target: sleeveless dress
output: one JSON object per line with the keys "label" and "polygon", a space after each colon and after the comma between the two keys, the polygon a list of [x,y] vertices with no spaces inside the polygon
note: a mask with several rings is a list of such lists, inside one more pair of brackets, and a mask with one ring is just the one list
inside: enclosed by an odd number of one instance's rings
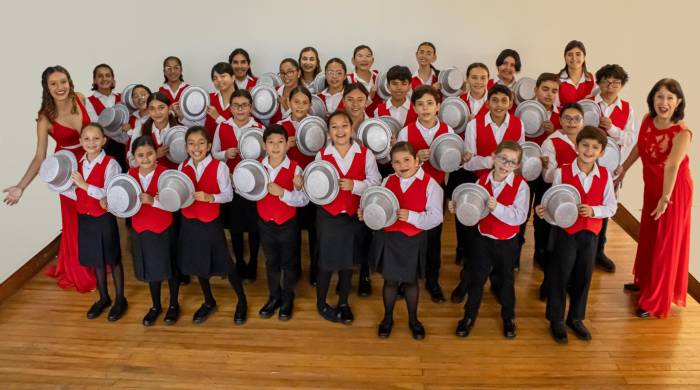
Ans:
{"label": "sleeveless dress", "polygon": [[642,123],[637,144],[643,167],[644,192],[639,241],[634,266],[635,283],[640,287],[639,307],[658,317],[668,316],[672,302],[679,306],[685,306],[687,293],[691,210],[693,195],[693,183],[689,167],[689,158],[687,154],[680,163],[675,184],[665,213],[655,222],[651,214],[657,205],[663,191],[664,167],[671,150],[674,137],[684,129],[680,124],[666,129],[656,129],[651,117],[647,116]]}
{"label": "sleeveless dress", "polygon": [[[94,272],[88,268],[79,265],[78,246],[78,222],[76,206],[76,201],[60,194],[62,233],[59,250],[57,264],[49,266],[46,272],[47,275],[58,279],[58,286],[65,289],[75,288],[78,292],[89,292],[95,289],[96,283]],[[52,121],[52,131],[50,135],[56,142],[55,152],[62,150],[70,150],[79,162],[85,152],[80,145],[80,130],[65,126],[56,121]],[[82,102],[76,96],[76,101],[82,115],[82,127],[90,122],[89,116]]]}

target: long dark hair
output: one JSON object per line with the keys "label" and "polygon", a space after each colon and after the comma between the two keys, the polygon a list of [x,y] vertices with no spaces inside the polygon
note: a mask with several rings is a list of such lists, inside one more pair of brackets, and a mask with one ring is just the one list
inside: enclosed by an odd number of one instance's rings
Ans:
{"label": "long dark hair", "polygon": [[[318,52],[314,47],[308,46],[309,47],[304,47],[300,52],[299,54],[298,63],[301,64],[301,60],[303,52],[312,51],[316,57],[316,61],[317,63],[315,69],[314,67],[313,76],[316,77],[321,71],[320,58]],[[302,75],[300,76],[303,76],[303,71],[302,69]]]}
{"label": "long dark hair", "polygon": [[115,83],[114,78],[115,77],[114,72],[111,66],[107,64],[103,63],[102,64],[98,64],[93,70],[92,75],[93,73],[93,81],[91,89],[93,91],[97,91],[98,87],[96,83],[94,83],[94,79],[96,78],[97,72],[100,68],[107,68],[110,72],[113,78],[111,89],[112,91],[115,87]]}
{"label": "long dark hair", "polygon": [[50,93],[48,85],[48,78],[53,74],[57,72],[60,73],[65,74],[68,80],[70,89],[69,90],[68,97],[71,101],[72,106],[71,110],[71,114],[78,114],[78,109],[75,97],[74,84],[68,70],[59,65],[47,67],[42,73],[41,77],[42,93],[42,100],[40,108],[38,112],[38,116],[46,116],[50,121],[54,121],[58,115],[57,108],[54,100]]}
{"label": "long dark hair", "polygon": [[[170,107],[171,103],[170,99],[164,94],[160,92],[155,92],[150,94],[147,100],[147,107],[155,100],[163,103]],[[154,123],[153,118],[149,117],[144,123],[141,128],[141,134],[142,136],[146,135],[150,137],[152,133],[152,127]],[[174,126],[178,125],[177,119],[172,113],[168,113],[168,118],[169,126]]]}
{"label": "long dark hair", "polygon": [[245,50],[241,48],[235,48],[230,54],[228,58],[228,61],[230,65],[236,55],[243,55],[246,60],[248,63],[249,67],[246,74],[252,78],[254,76],[252,72],[251,62],[249,53]]}
{"label": "long dark hair", "polygon": [[166,75],[165,77],[165,69],[166,65],[169,60],[175,60],[178,64],[180,66],[181,72],[179,80],[184,82],[184,80],[182,72],[182,63],[180,59],[178,57],[174,56],[169,56],[164,59],[163,63],[164,79],[164,83],[168,83],[168,79]]}
{"label": "long dark hair", "polygon": [[[571,40],[573,41],[568,42],[564,50],[564,56],[569,51],[577,48],[581,50],[585,56],[587,55],[585,45],[581,41],[575,40]],[[589,73],[586,64],[585,59],[582,65],[584,78],[588,77]],[[565,70],[570,78],[568,66],[565,61],[564,67],[558,72],[560,76]]]}
{"label": "long dark hair", "polygon": [[[437,54],[436,47],[432,42],[424,41],[426,42],[423,42],[418,45],[418,49],[423,46],[427,46],[433,49],[435,55]],[[430,63],[430,67],[437,77],[439,75],[440,71],[431,64]]]}
{"label": "long dark hair", "polygon": [[[345,63],[342,59],[335,57],[330,59],[326,62],[324,69],[324,71],[327,70],[328,66],[334,63],[336,63],[340,64],[343,70],[346,74],[346,76],[343,81],[343,88],[348,84],[347,75],[347,67]],[[324,88],[328,88],[328,83],[326,79],[324,86]]]}
{"label": "long dark hair", "polygon": [[654,119],[657,115],[654,105],[654,98],[656,93],[663,87],[673,94],[679,99],[682,99],[672,115],[671,120],[675,123],[684,119],[684,111],[686,104],[684,94],[679,82],[671,78],[665,78],[658,81],[652,88],[647,97],[647,103],[650,117]]}

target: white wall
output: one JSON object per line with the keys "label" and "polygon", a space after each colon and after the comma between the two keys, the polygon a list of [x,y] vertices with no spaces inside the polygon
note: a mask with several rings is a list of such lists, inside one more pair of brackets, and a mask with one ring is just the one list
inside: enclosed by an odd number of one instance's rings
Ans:
{"label": "white wall", "polygon": [[[119,88],[136,81],[155,87],[161,83],[161,60],[169,54],[182,57],[187,81],[210,88],[209,73],[214,62],[225,60],[233,47],[245,47],[251,54],[255,73],[275,71],[281,58],[296,57],[300,48],[311,44],[319,50],[323,61],[337,55],[349,62],[353,47],[364,42],[374,49],[377,69],[385,69],[394,64],[405,64],[415,69],[414,52],[419,41],[432,41],[438,46],[437,68],[456,65],[464,69],[469,62],[480,61],[492,66],[499,51],[506,47],[518,50],[524,62],[522,76],[536,77],[540,72],[560,70],[563,63],[563,46],[571,39],[583,40],[588,49],[587,63],[594,70],[606,63],[621,63],[632,76],[624,93],[631,101],[639,117],[645,112],[645,96],[655,81],[665,76],[679,79],[688,99],[687,120],[692,130],[700,113],[700,77],[696,71],[700,60],[696,41],[700,35],[695,17],[700,9],[695,1],[653,1],[613,2],[596,0],[583,2],[541,1],[368,1],[340,2],[322,1],[213,1],[209,2],[139,1],[86,1],[54,2],[26,0],[5,8],[0,16],[0,36],[3,59],[1,63],[4,86],[0,99],[4,127],[0,132],[0,167],[0,187],[16,183],[35,149],[35,119],[41,96],[40,74],[47,65],[61,64],[70,69],[78,91],[88,94],[93,66],[104,61],[114,66]],[[7,278],[58,233],[60,225],[58,199],[37,179],[17,207],[0,206],[0,282]],[[638,215],[641,205],[640,165],[628,174],[621,202]],[[691,272],[700,279],[699,247],[694,241],[691,256]],[[696,139],[692,147],[694,177],[698,183],[700,142]],[[693,236],[698,237],[699,212],[693,208]]]}

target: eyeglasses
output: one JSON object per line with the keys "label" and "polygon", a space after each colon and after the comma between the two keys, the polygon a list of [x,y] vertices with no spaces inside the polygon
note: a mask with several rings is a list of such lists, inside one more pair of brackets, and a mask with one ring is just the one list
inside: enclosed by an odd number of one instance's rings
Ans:
{"label": "eyeglasses", "polygon": [[342,71],[326,71],[325,73],[327,77],[340,77],[344,75],[344,72]]}
{"label": "eyeglasses", "polygon": [[290,77],[294,75],[299,70],[290,70],[286,72],[279,72],[280,77],[281,76],[285,76]]}
{"label": "eyeglasses", "polygon": [[565,115],[561,117],[561,119],[562,121],[570,123],[578,123],[582,121],[584,117],[580,116],[571,116]]}
{"label": "eyeglasses", "polygon": [[243,103],[245,104],[231,104],[231,108],[235,110],[243,110],[247,109],[251,107],[251,104],[247,103]]}
{"label": "eyeglasses", "polygon": [[618,87],[620,87],[622,84],[621,80],[613,79],[603,79],[605,80],[601,80],[601,84],[605,84],[609,86]]}
{"label": "eyeglasses", "polygon": [[513,160],[510,160],[501,155],[497,155],[496,158],[497,161],[507,167],[514,167],[518,165],[518,162]]}

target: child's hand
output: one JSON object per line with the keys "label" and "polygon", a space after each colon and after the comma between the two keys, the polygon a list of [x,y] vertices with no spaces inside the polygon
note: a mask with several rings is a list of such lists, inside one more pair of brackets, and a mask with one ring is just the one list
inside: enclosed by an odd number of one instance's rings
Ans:
{"label": "child's hand", "polygon": [[549,162],[549,158],[550,157],[542,155],[540,159],[541,159],[543,169],[546,169],[548,166]]}
{"label": "child's hand", "polygon": [[226,150],[225,155],[226,159],[229,160],[235,159],[238,155],[239,153],[239,149],[237,148],[230,148]]}
{"label": "child's hand", "polygon": [[80,188],[86,191],[88,191],[87,190],[89,186],[87,182],[85,181],[83,177],[79,171],[76,171],[71,174],[71,178],[78,188]]}
{"label": "child's hand", "polygon": [[300,175],[295,175],[293,179],[293,183],[296,190],[302,190],[303,188],[303,177]]}
{"label": "child's hand", "polygon": [[358,219],[359,221],[363,221],[363,212],[362,208],[358,208],[357,213]]}
{"label": "child's hand", "polygon": [[581,204],[580,206],[579,204],[579,215],[583,217],[593,217],[594,215],[593,208],[589,205],[585,204]]}
{"label": "child's hand", "polygon": [[612,123],[609,117],[601,116],[598,127],[606,131],[607,131],[612,127]]}
{"label": "child's hand", "polygon": [[397,138],[395,134],[391,134],[393,135],[390,138],[390,145],[392,146],[397,143]]}
{"label": "child's hand", "polygon": [[214,201],[214,196],[203,191],[198,191],[193,194],[195,200],[198,201],[202,202],[211,203]]}
{"label": "child's hand", "polygon": [[141,199],[142,204],[151,205],[154,203],[154,197],[147,193],[143,192],[142,192],[140,196],[140,201]]}
{"label": "child's hand", "polygon": [[555,130],[554,127],[553,123],[549,120],[542,122],[542,127],[546,134],[550,134]]}
{"label": "child's hand", "polygon": [[468,122],[471,121],[476,118],[476,114],[470,114],[468,117]]}
{"label": "child's hand", "polygon": [[161,145],[163,146],[158,147],[156,151],[156,154],[157,158],[161,158],[167,155],[169,151],[169,146],[165,145]]}
{"label": "child's hand", "polygon": [[417,152],[417,156],[420,163],[421,161],[421,163],[427,160],[429,160],[430,154],[430,150],[428,149],[422,149]]}
{"label": "child's hand", "polygon": [[378,89],[376,84],[374,84],[371,88],[369,92],[369,94],[368,105],[369,105],[376,95]]}
{"label": "child's hand", "polygon": [[284,189],[276,183],[272,182],[268,184],[268,193],[272,195],[277,197],[281,196],[284,192]]}
{"label": "child's hand", "polygon": [[124,124],[120,127],[120,129],[123,133],[127,133],[130,129],[131,130],[129,123],[128,122]]}
{"label": "child's hand", "polygon": [[108,206],[107,199],[106,197],[99,199],[99,203],[102,208],[102,209],[107,210]]}
{"label": "child's hand", "polygon": [[292,136],[288,138],[288,148],[291,148],[296,147],[296,137],[294,136]]}
{"label": "child's hand", "polygon": [[490,211],[494,211],[496,208],[498,204],[497,200],[492,196],[488,199],[487,205]]}
{"label": "child's hand", "polygon": [[397,217],[399,221],[407,222],[408,220],[409,214],[409,210],[405,209],[399,209],[397,212]]}
{"label": "child's hand", "polygon": [[339,184],[340,190],[348,191],[352,191],[354,187],[354,181],[351,179],[345,178],[341,178],[343,179],[339,179]]}
{"label": "child's hand", "polygon": [[447,206],[448,204],[448,211],[453,214],[457,213],[456,212],[456,209],[455,204],[453,200],[449,200]]}
{"label": "child's hand", "polygon": [[544,218],[545,210],[544,206],[540,204],[540,205],[535,206],[535,211],[537,215],[540,219],[542,219]]}
{"label": "child's hand", "polygon": [[467,151],[467,153],[466,151],[462,157],[462,162],[465,163],[469,162],[473,156],[473,155],[471,152]]}
{"label": "child's hand", "polygon": [[181,110],[180,109],[179,102],[175,102],[170,106],[170,110],[172,114],[174,114],[177,118],[181,118],[182,116]]}
{"label": "child's hand", "polygon": [[210,105],[207,110],[207,113],[211,118],[216,120],[219,116],[219,114],[216,108],[212,105]]}

